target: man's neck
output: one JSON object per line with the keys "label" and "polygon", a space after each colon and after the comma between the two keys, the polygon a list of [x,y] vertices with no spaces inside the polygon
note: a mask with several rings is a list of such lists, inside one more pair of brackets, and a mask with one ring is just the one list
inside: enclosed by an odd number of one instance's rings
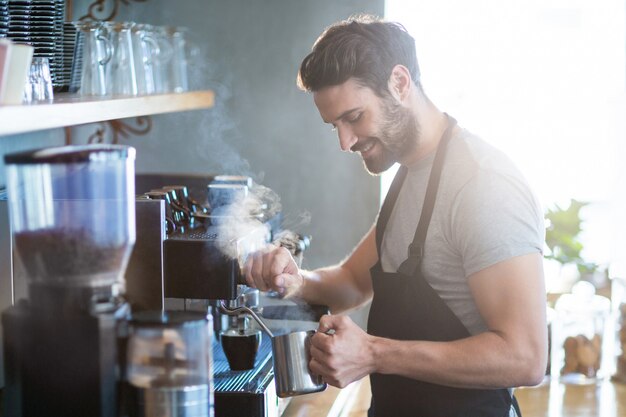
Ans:
{"label": "man's neck", "polygon": [[436,149],[448,124],[447,116],[436,107],[422,92],[417,94],[412,103],[412,108],[417,121],[420,127],[417,150],[399,162],[404,165],[410,165],[414,163],[428,155]]}

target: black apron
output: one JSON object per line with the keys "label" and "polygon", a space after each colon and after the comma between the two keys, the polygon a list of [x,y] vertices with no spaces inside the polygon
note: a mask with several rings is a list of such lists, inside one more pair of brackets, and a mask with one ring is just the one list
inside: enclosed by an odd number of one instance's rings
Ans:
{"label": "black apron", "polygon": [[[429,178],[424,203],[414,239],[409,248],[409,256],[394,273],[383,272],[380,261],[382,238],[389,218],[407,172],[406,167],[402,166],[396,175],[382,207],[376,226],[376,240],[379,262],[370,270],[374,294],[368,320],[368,334],[398,340],[450,341],[469,337],[470,333],[424,278],[420,268],[426,236],[435,201],[447,145],[456,121],[447,115],[448,125],[438,146]],[[371,374],[370,378],[372,393],[372,403],[368,417],[455,417],[459,416],[507,417],[513,400],[508,390],[466,389],[449,387],[420,381],[395,375]]]}

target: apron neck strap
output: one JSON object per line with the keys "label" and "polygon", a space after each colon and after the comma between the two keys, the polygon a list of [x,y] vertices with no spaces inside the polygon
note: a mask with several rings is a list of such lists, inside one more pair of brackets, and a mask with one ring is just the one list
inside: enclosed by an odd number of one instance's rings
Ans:
{"label": "apron neck strap", "polygon": [[408,170],[406,166],[401,165],[398,170],[388,191],[379,214],[377,223],[376,224],[376,243],[379,259],[381,258],[381,248],[384,232],[394,206],[405,178]]}
{"label": "apron neck strap", "polygon": [[413,276],[421,264],[427,232],[433,212],[447,146],[452,136],[452,132],[456,124],[456,120],[450,116],[444,113],[447,119],[447,127],[443,133],[437,148],[430,174],[428,182],[424,201],[418,225],[413,240],[408,249],[408,257],[399,267],[398,272],[408,276]]}

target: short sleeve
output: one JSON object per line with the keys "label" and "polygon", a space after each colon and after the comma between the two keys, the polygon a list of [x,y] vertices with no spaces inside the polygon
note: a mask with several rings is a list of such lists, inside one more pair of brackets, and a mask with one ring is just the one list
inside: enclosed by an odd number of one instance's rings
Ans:
{"label": "short sleeve", "polygon": [[461,255],[466,277],[495,264],[513,257],[534,253],[542,253],[545,239],[545,231],[542,211],[538,202],[523,177],[486,169],[479,169],[459,191],[452,206],[450,229],[451,241]]}

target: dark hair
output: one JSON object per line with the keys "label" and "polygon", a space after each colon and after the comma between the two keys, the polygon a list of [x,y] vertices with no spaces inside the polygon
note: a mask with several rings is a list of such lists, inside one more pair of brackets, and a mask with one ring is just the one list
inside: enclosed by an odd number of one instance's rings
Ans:
{"label": "dark hair", "polygon": [[306,91],[317,91],[328,86],[339,85],[353,77],[361,84],[371,88],[380,97],[388,96],[388,81],[394,66],[400,64],[407,67],[415,84],[421,88],[419,81],[420,75],[415,48],[415,41],[401,24],[393,22],[387,22],[370,15],[358,15],[337,23],[327,28],[314,43],[311,53],[305,57],[301,64],[297,81],[298,87]]}

